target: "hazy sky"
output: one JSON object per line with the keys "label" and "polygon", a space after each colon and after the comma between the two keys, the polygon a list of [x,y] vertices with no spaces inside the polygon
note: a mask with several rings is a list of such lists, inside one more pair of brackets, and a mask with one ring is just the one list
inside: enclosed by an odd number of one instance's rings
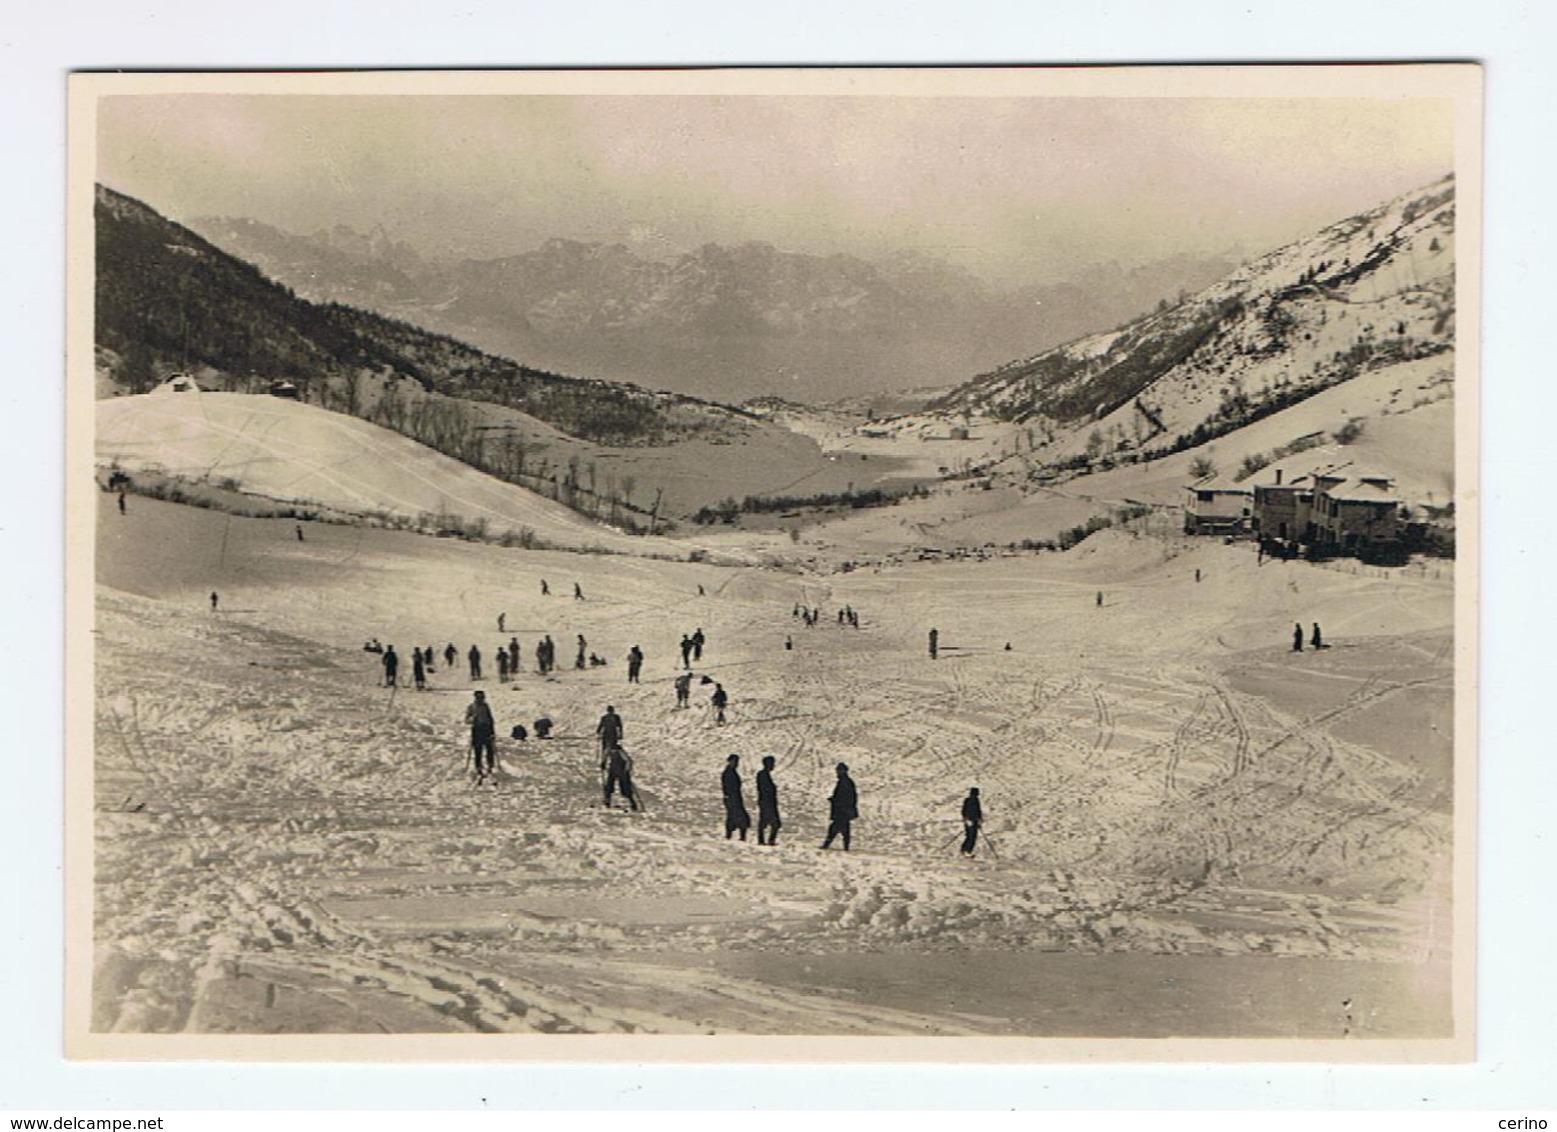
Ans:
{"label": "hazy sky", "polygon": [[211,214],[251,217],[300,234],[341,223],[363,231],[378,223],[424,253],[486,257],[521,252],[557,235],[674,253],[707,242],[766,241],[786,250],[873,255],[900,248],[933,252],[999,282],[1053,282],[1095,263],[1138,264],[1178,253],[1263,252],[1452,170],[1453,132],[1448,102],[1425,99],[1256,99],[684,96],[523,96],[113,95],[99,102],[99,179],[178,220]]}

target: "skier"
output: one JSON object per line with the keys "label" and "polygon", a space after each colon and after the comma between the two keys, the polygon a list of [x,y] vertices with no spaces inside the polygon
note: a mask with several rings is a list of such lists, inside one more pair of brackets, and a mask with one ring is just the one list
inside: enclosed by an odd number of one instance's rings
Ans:
{"label": "skier", "polygon": [[1322,641],[1322,633],[1319,625],[1316,621],[1312,626],[1311,647],[1315,650],[1319,650],[1326,647]]}
{"label": "skier", "polygon": [[585,638],[582,634],[577,634],[577,643],[578,649],[575,664],[575,668],[581,670],[586,668],[587,663],[586,652],[587,644]]}
{"label": "skier", "polygon": [[555,643],[548,633],[543,640],[545,656],[545,671],[549,673],[555,670]]}
{"label": "skier", "polygon": [[506,630],[505,624],[506,622],[506,612],[500,612],[497,618],[497,625],[500,634]]}
{"label": "skier", "polygon": [[706,638],[700,626],[695,631],[691,638],[692,650],[692,659],[699,662],[701,659]]}
{"label": "skier", "polygon": [[724,725],[726,721],[725,709],[728,703],[728,696],[721,684],[716,682],[710,701],[716,712],[716,725]]}
{"label": "skier", "polygon": [[639,647],[635,644],[628,653],[628,665],[627,678],[630,683],[640,683],[639,678],[644,655]]}
{"label": "skier", "polygon": [[932,661],[938,659],[939,636],[938,629],[933,628],[929,631],[928,640],[928,644],[929,656]]}
{"label": "skier", "polygon": [[692,649],[692,642],[689,636],[683,634],[680,645],[683,667],[690,670],[691,664],[690,658]]}
{"label": "skier", "polygon": [[397,687],[397,676],[399,659],[395,652],[393,644],[387,646],[382,658],[382,663],[384,674],[383,683],[385,687]]}
{"label": "skier", "polygon": [[674,683],[676,698],[676,709],[689,708],[690,690],[693,674],[689,671],[678,675]]}
{"label": "skier", "polygon": [[458,656],[458,651],[453,643],[449,642],[444,652],[446,667],[453,669]]}
{"label": "skier", "polygon": [[1292,651],[1300,653],[1303,649],[1303,645],[1304,633],[1301,624],[1297,623],[1294,628],[1293,637]]}
{"label": "skier", "polygon": [[506,649],[500,647],[496,652],[499,683],[507,683],[509,679],[509,673],[508,654]]}
{"label": "skier", "polygon": [[608,752],[611,748],[619,745],[624,733],[622,720],[615,712],[614,706],[608,705],[604,713],[597,724],[596,733],[599,738],[602,754]]}
{"label": "skier", "polygon": [[628,801],[632,810],[636,811],[640,809],[631,778],[632,760],[620,746],[613,746],[602,755],[601,768],[604,775],[604,804],[607,808],[611,807],[613,791],[619,787],[623,797]]}
{"label": "skier", "polygon": [[470,679],[477,680],[482,679],[481,666],[481,654],[478,647],[473,643],[467,655]]}
{"label": "skier", "polygon": [[776,762],[774,755],[766,755],[762,760],[762,768],[755,777],[759,810],[758,827],[758,844],[776,845],[776,837],[782,825],[779,814],[777,789],[771,774]]}
{"label": "skier", "polygon": [[466,707],[465,719],[471,728],[471,749],[477,785],[481,784],[489,775],[495,777],[495,741],[496,725],[483,691],[476,690],[471,704]]}
{"label": "skier", "polygon": [[581,601],[585,600],[584,594],[579,583],[575,581],[574,588],[574,599],[577,601]]}
{"label": "skier", "polygon": [[829,796],[830,810],[830,822],[824,841],[821,846],[823,850],[830,848],[835,837],[841,836],[844,850],[849,851],[851,842],[851,821],[858,818],[857,799],[857,790],[845,763],[840,762],[836,768],[837,780],[833,793]]}
{"label": "skier", "polygon": [[520,669],[520,663],[521,657],[519,644],[516,637],[511,637],[508,646],[510,676],[516,675]]}
{"label": "skier", "polygon": [[426,682],[426,669],[421,650],[413,649],[413,679],[416,690],[420,691],[425,690]]}
{"label": "skier", "polygon": [[542,596],[550,596],[549,585],[545,579],[541,579],[541,592]]}
{"label": "skier", "polygon": [[742,797],[742,785],[738,769],[739,757],[736,753],[728,756],[726,766],[721,777],[722,792],[725,811],[725,836],[727,840],[733,834],[738,832],[742,841],[746,841],[746,834],[750,827],[751,820]]}
{"label": "skier", "polygon": [[961,812],[965,833],[961,848],[962,855],[970,857],[974,855],[974,851],[983,819],[979,788],[973,787],[963,802]]}

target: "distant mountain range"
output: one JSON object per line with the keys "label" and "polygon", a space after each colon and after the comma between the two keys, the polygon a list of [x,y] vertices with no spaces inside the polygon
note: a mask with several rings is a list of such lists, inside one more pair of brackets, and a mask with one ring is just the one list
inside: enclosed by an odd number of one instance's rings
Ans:
{"label": "distant mountain range", "polygon": [[1229,259],[1182,256],[1128,271],[1108,264],[1062,285],[1000,291],[936,257],[907,251],[872,262],[848,255],[814,255],[780,250],[765,243],[709,244],[673,259],[646,258],[625,245],[553,239],[521,256],[436,263],[379,228],[365,234],[342,226],[301,237],[251,219],[202,217],[189,225],[207,240],[313,301],[351,304],[461,338],[484,349],[548,369],[607,377],[729,401],[768,393],[811,402],[924,385],[950,386],[1004,359],[1113,325],[1217,279],[1237,265]]}

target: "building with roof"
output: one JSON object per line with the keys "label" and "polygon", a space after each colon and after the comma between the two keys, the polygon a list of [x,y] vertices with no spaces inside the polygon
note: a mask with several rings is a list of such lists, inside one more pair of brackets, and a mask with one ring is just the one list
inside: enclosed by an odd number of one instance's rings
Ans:
{"label": "building with roof", "polygon": [[1389,476],[1370,474],[1346,474],[1347,465],[1338,465],[1289,476],[1290,468],[1270,468],[1268,481],[1254,485],[1251,503],[1251,527],[1262,543],[1288,547],[1305,546],[1311,554],[1368,555],[1397,547],[1403,531],[1400,516],[1402,503]]}
{"label": "building with roof", "polygon": [[1186,534],[1240,534],[1247,529],[1251,513],[1251,494],[1248,488],[1215,484],[1207,481],[1186,485],[1188,496],[1184,509],[1184,530]]}

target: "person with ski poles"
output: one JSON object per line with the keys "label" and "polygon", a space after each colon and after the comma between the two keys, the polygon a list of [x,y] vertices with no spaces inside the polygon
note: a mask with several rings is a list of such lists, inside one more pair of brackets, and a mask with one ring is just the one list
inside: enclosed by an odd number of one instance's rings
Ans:
{"label": "person with ski poles", "polygon": [[599,739],[602,754],[608,753],[610,749],[619,745],[623,737],[624,729],[622,720],[615,710],[613,705],[608,705],[604,713],[598,722],[596,732]]}
{"label": "person with ski poles", "polygon": [[961,848],[962,856],[973,857],[983,819],[979,787],[972,787],[963,802],[961,812],[964,829],[964,837]]}
{"label": "person with ski poles", "polygon": [[602,754],[601,770],[604,777],[603,792],[603,803],[607,808],[611,807],[613,792],[619,788],[622,795],[634,812],[640,809],[631,777],[632,761],[630,757],[620,745],[614,745]]}

